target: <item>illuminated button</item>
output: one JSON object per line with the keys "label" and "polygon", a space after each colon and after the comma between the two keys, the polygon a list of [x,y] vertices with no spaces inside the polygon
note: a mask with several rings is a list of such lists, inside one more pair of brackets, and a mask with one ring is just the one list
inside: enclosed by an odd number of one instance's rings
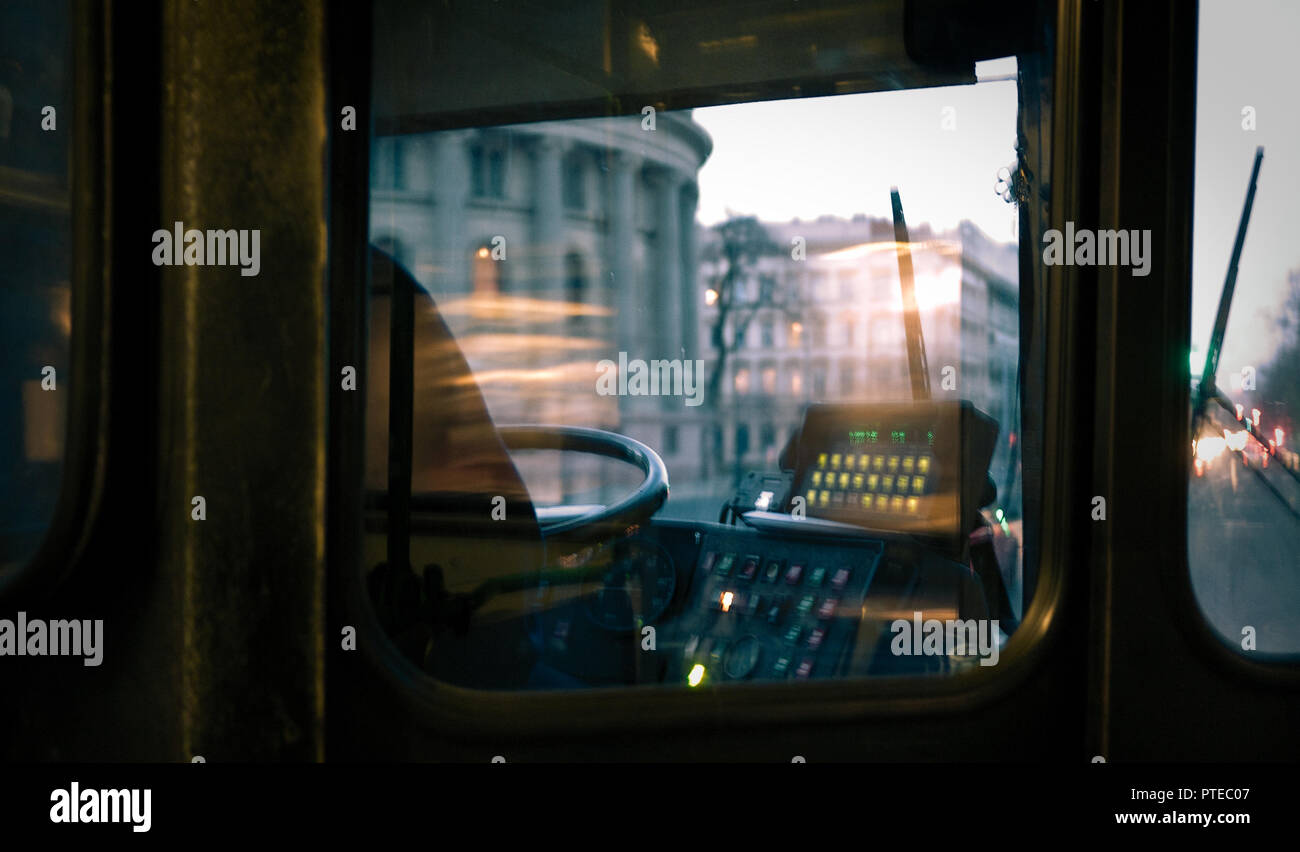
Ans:
{"label": "illuminated button", "polygon": [[888,469],[891,473],[897,471],[900,459],[898,455],[891,455],[888,460]]}
{"label": "illuminated button", "polygon": [[862,494],[861,497],[861,508],[870,510],[872,503],[872,494]]}
{"label": "illuminated button", "polygon": [[883,494],[876,495],[876,502],[875,509],[880,512],[887,511],[888,507],[889,498]]}
{"label": "illuminated button", "polygon": [[826,453],[820,453],[817,458],[817,468],[825,468],[827,463],[827,458],[828,458]]}
{"label": "illuminated button", "polygon": [[747,556],[744,561],[738,575],[738,579],[745,581],[752,581],[757,574],[760,558],[756,556]]}
{"label": "illuminated button", "polygon": [[840,454],[836,453],[831,455],[831,467],[834,469],[838,469],[840,466],[841,458]]}
{"label": "illuminated button", "polygon": [[816,501],[816,497],[817,493],[816,489],[809,489],[806,493],[805,497],[807,504],[814,504]]}
{"label": "illuminated button", "polygon": [[734,604],[736,599],[736,593],[730,590],[721,590],[715,597],[712,603],[714,609],[724,612],[729,612]]}
{"label": "illuminated button", "polygon": [[868,469],[870,462],[870,456],[867,454],[863,454],[859,456],[858,470],[865,471]]}
{"label": "illuminated button", "polygon": [[905,456],[902,461],[902,470],[906,473],[910,474],[913,470],[915,460],[913,456]]}
{"label": "illuminated button", "polygon": [[849,568],[841,568],[837,569],[831,580],[831,588],[838,592],[843,591],[849,581],[851,572]]}
{"label": "illuminated button", "polygon": [[801,624],[793,624],[788,629],[783,637],[785,642],[792,645],[798,643],[802,630]]}
{"label": "illuminated button", "polygon": [[910,482],[910,477],[901,473],[897,478],[896,484],[899,492],[907,492]]}
{"label": "illuminated button", "polygon": [[801,563],[792,563],[786,572],[785,579],[786,584],[791,585],[797,585],[802,578],[805,566]]}
{"label": "illuminated button", "polygon": [[780,576],[783,562],[780,560],[769,560],[766,567],[764,575],[764,581],[770,583],[775,583]]}
{"label": "illuminated button", "polygon": [[893,490],[894,484],[894,477],[887,474],[881,477],[881,490],[884,492],[889,492]]}
{"label": "illuminated button", "polygon": [[819,587],[823,584],[826,574],[826,568],[819,566],[812,569],[809,575],[808,585],[815,588]]}
{"label": "illuminated button", "polygon": [[801,616],[806,616],[814,607],[816,599],[814,595],[809,594],[804,596],[799,602],[797,606],[797,613]]}
{"label": "illuminated button", "polygon": [[806,643],[809,650],[816,650],[820,647],[824,640],[826,633],[825,629],[821,627],[817,627],[810,632]]}
{"label": "illuminated button", "polygon": [[818,502],[819,506],[824,507],[829,504],[830,492],[826,490],[822,490],[819,494],[819,498]]}
{"label": "illuminated button", "polygon": [[860,491],[864,488],[865,476],[860,473],[855,473],[852,478],[852,482],[854,490]]}
{"label": "illuminated button", "polygon": [[710,551],[702,556],[700,568],[702,573],[706,575],[712,570],[718,553]]}
{"label": "illuminated button", "polygon": [[796,670],[795,675],[796,679],[806,679],[811,676],[814,666],[814,658],[808,657],[802,660]]}
{"label": "illuminated button", "polygon": [[723,555],[717,562],[716,572],[716,576],[721,577],[728,577],[736,559],[736,554],[732,553],[728,553]]}
{"label": "illuminated button", "polygon": [[850,475],[846,472],[839,473],[838,486],[841,489],[847,489],[849,485]]}
{"label": "illuminated button", "polygon": [[866,480],[866,486],[868,491],[876,491],[879,484],[879,475],[873,473],[868,476]]}
{"label": "illuminated button", "polygon": [[924,476],[918,475],[913,477],[912,484],[913,492],[916,494],[920,494],[924,492],[925,484],[927,478]]}
{"label": "illuminated button", "polygon": [[821,619],[826,619],[834,617],[838,603],[838,598],[827,597],[818,608],[817,617]]}
{"label": "illuminated button", "polygon": [[904,507],[904,498],[900,495],[894,495],[890,500],[890,510],[896,512],[901,512]]}
{"label": "illuminated button", "polygon": [[844,458],[844,466],[846,470],[850,470],[854,467],[856,456],[853,454],[847,454]]}
{"label": "illuminated button", "polygon": [[788,671],[790,663],[790,658],[786,656],[782,656],[776,660],[773,669],[774,675],[784,677]]}
{"label": "illuminated button", "polygon": [[885,458],[886,457],[879,455],[873,457],[872,462],[872,469],[878,472],[883,469]]}
{"label": "illuminated button", "polygon": [[930,456],[922,456],[917,461],[917,472],[921,474],[928,474],[930,470]]}
{"label": "illuminated button", "polygon": [[919,498],[915,497],[908,497],[906,501],[906,508],[908,513],[914,514],[918,512],[919,506]]}
{"label": "illuminated button", "polygon": [[820,486],[822,481],[822,475],[820,470],[812,472],[811,481],[812,485],[816,486]]}

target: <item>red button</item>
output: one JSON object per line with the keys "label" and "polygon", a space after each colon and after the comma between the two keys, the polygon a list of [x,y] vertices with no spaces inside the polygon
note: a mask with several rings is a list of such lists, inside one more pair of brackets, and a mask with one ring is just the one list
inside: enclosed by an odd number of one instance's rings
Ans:
{"label": "red button", "polygon": [[790,585],[797,585],[801,580],[804,569],[804,565],[800,563],[792,563],[786,573],[785,582]]}
{"label": "red button", "polygon": [[834,573],[831,583],[833,589],[840,591],[844,589],[849,579],[850,573],[849,569],[845,568],[840,568]]}
{"label": "red button", "polygon": [[815,661],[811,658],[804,658],[800,663],[795,674],[796,678],[801,679],[806,679],[811,675]]}
{"label": "red button", "polygon": [[824,619],[830,618],[834,616],[838,603],[838,599],[834,598],[828,598],[823,601],[818,610],[818,617]]}

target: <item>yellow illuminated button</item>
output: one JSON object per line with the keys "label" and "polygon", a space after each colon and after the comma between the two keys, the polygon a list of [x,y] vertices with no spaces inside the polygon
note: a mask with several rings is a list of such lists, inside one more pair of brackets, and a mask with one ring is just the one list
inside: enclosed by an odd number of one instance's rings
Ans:
{"label": "yellow illuminated button", "polygon": [[855,461],[855,454],[848,454],[845,456],[844,465],[845,469],[850,470],[853,468]]}
{"label": "yellow illuminated button", "polygon": [[920,494],[924,492],[926,477],[918,475],[913,478],[913,493]]}
{"label": "yellow illuminated button", "polygon": [[837,453],[831,455],[831,468],[837,469],[840,467],[841,455]]}
{"label": "yellow illuminated button", "polygon": [[867,454],[863,454],[859,456],[859,470],[864,471],[868,469],[870,461],[870,456]]}
{"label": "yellow illuminated button", "polygon": [[883,494],[876,495],[876,511],[887,511],[889,498]]}
{"label": "yellow illuminated button", "polygon": [[872,469],[878,472],[883,470],[884,460],[884,456],[878,455],[873,457],[872,464]]}
{"label": "yellow illuminated button", "polygon": [[894,477],[887,474],[881,477],[881,490],[887,492],[892,491],[893,487]]}
{"label": "yellow illuminated button", "polygon": [[906,500],[906,508],[908,513],[917,513],[919,506],[919,498],[915,497],[908,497]]}
{"label": "yellow illuminated button", "polygon": [[852,478],[853,486],[854,490],[862,490],[864,486],[864,475],[860,473],[855,473]]}
{"label": "yellow illuminated button", "polygon": [[820,470],[812,472],[811,482],[813,486],[821,486],[822,474]]}
{"label": "yellow illuminated button", "polygon": [[806,502],[809,504],[814,504],[816,501],[816,495],[817,493],[815,489],[809,489],[806,493]]}
{"label": "yellow illuminated button", "polygon": [[898,470],[899,464],[899,456],[890,456],[888,462],[888,469],[890,472],[894,472]]}
{"label": "yellow illuminated button", "polygon": [[820,453],[817,458],[817,464],[818,468],[825,468],[827,461],[827,453]]}
{"label": "yellow illuminated button", "polygon": [[850,475],[846,472],[840,472],[838,482],[839,488],[844,489],[848,487]]}
{"label": "yellow illuminated button", "polygon": [[879,479],[879,475],[872,473],[867,478],[867,488],[869,491],[873,491],[877,490]]}
{"label": "yellow illuminated button", "polygon": [[907,473],[911,473],[913,471],[915,458],[911,456],[905,456],[902,461],[902,470]]}
{"label": "yellow illuminated button", "polygon": [[688,675],[688,684],[692,687],[696,687],[703,681],[706,671],[705,667],[701,664],[695,664]]}
{"label": "yellow illuminated button", "polygon": [[922,474],[928,474],[930,469],[930,456],[922,456],[917,461],[917,471]]}
{"label": "yellow illuminated button", "polygon": [[828,505],[829,500],[830,492],[826,490],[822,490],[819,495],[819,505],[824,507],[824,506]]}
{"label": "yellow illuminated button", "polygon": [[895,494],[890,500],[890,510],[901,512],[904,506],[904,497]]}
{"label": "yellow illuminated button", "polygon": [[897,489],[901,492],[905,492],[909,486],[910,477],[901,473],[897,478]]}
{"label": "yellow illuminated button", "polygon": [[870,509],[872,505],[872,494],[863,494],[861,497],[861,504],[863,509]]}

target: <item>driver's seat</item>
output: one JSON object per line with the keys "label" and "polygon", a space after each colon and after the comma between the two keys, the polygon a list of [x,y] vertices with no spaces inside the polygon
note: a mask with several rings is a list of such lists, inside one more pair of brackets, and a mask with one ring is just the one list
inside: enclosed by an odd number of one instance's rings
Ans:
{"label": "driver's seat", "polygon": [[[371,247],[372,280],[367,399],[365,486],[370,516],[387,509],[391,319],[394,288],[410,287],[414,294],[414,316],[410,566],[377,567],[371,557],[370,594],[386,630],[407,657],[441,679],[465,685],[488,685],[522,680],[533,662],[521,649],[525,646],[523,618],[480,612],[471,620],[464,593],[497,576],[537,571],[545,552],[541,532],[529,493],[495,427],[474,375],[430,294],[387,252]],[[505,522],[497,522],[502,504],[496,497],[505,497]]]}

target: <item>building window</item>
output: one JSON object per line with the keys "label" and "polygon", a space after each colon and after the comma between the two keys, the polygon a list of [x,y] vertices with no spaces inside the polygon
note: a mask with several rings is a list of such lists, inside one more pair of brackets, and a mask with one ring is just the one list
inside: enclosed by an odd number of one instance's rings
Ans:
{"label": "building window", "polygon": [[813,367],[813,397],[818,400],[825,399],[827,394],[827,369],[825,365],[817,365]]}
{"label": "building window", "polygon": [[565,157],[563,169],[563,187],[562,191],[564,206],[570,210],[581,211],[586,210],[586,194],[584,160],[581,152],[572,152]]}
{"label": "building window", "polygon": [[736,459],[742,459],[749,451],[749,427],[745,424],[739,424],[736,428],[735,436],[736,450],[735,455]]}
{"label": "building window", "polygon": [[501,291],[500,263],[492,258],[490,245],[484,244],[475,251],[472,258],[472,279],[474,295],[487,296],[498,295]]}
{"label": "building window", "polygon": [[768,349],[774,347],[774,327],[771,320],[763,320],[761,327],[761,343],[763,348]]}
{"label": "building window", "polygon": [[678,426],[665,426],[663,442],[665,455],[674,456],[678,451]]}
{"label": "building window", "polygon": [[774,426],[770,423],[764,423],[761,427],[760,436],[761,449],[766,449],[775,445],[776,441]]}
{"label": "building window", "polygon": [[811,345],[814,347],[822,347],[826,345],[826,320],[820,316],[814,316],[811,321]]}
{"label": "building window", "polygon": [[748,394],[750,391],[750,370],[746,367],[738,367],[735,373],[734,386],[736,394]]}
{"label": "building window", "polygon": [[496,145],[489,146],[480,144],[471,147],[471,187],[473,194],[477,197],[504,198],[505,151]]}
{"label": "building window", "polygon": [[569,252],[565,258],[565,271],[566,293],[567,300],[574,305],[586,305],[588,298],[588,282],[584,271],[582,259],[577,252]]}
{"label": "building window", "polygon": [[852,347],[855,343],[856,317],[851,314],[846,314],[842,320],[844,333],[844,345]]}
{"label": "building window", "polygon": [[775,395],[777,390],[777,371],[775,366],[764,366],[761,371],[761,380],[762,392],[767,395]]}
{"label": "building window", "polygon": [[790,324],[789,329],[789,348],[795,348],[801,345],[803,328],[802,323],[795,321]]}

